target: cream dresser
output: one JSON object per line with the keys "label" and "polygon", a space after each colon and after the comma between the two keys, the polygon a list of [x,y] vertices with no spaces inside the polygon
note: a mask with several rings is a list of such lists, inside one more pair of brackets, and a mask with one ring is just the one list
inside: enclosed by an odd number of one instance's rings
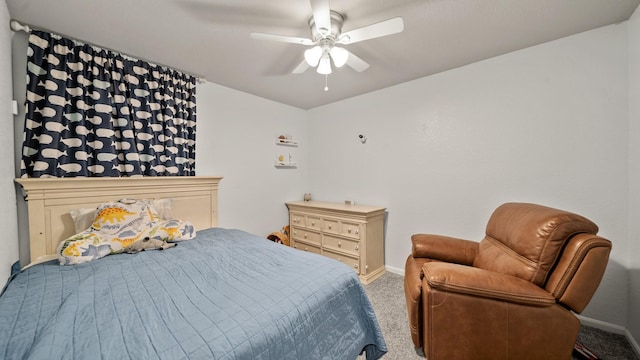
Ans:
{"label": "cream dresser", "polygon": [[364,284],[368,284],[380,276],[385,272],[384,259],[384,224],[385,208],[366,206],[311,201],[307,202],[300,201],[286,203],[289,210],[291,246],[301,250],[317,253],[346,263],[357,273]]}

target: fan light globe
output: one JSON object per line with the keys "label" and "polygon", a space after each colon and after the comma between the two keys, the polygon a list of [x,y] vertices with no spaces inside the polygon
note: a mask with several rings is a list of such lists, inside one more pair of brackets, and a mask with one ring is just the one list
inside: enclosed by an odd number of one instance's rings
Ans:
{"label": "fan light globe", "polygon": [[323,54],[323,49],[319,46],[315,46],[315,47],[308,49],[304,52],[304,57],[306,62],[312,67],[313,67],[317,66]]}
{"label": "fan light globe", "polygon": [[348,58],[349,54],[347,50],[343,48],[339,47],[334,47],[330,50],[330,54],[332,59],[335,66],[339,68],[343,66],[346,62]]}
{"label": "fan light globe", "polygon": [[332,71],[331,66],[331,62],[328,54],[325,53],[320,59],[319,64],[317,68],[317,72],[321,74],[326,75],[331,74]]}

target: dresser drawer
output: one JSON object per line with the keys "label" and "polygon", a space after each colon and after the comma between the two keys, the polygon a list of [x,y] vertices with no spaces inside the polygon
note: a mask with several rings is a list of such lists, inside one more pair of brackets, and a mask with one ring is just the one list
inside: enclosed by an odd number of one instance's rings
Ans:
{"label": "dresser drawer", "polygon": [[351,254],[355,256],[359,256],[359,241],[352,239],[333,237],[335,236],[324,235],[322,245],[325,248],[342,252],[346,252]]}
{"label": "dresser drawer", "polygon": [[295,241],[293,247],[299,250],[310,252],[318,254],[321,254],[321,248],[318,246],[313,245],[309,244],[299,241]]}
{"label": "dresser drawer", "polygon": [[359,258],[331,251],[323,247],[322,255],[326,256],[346,264],[359,274],[360,272]]}
{"label": "dresser drawer", "polygon": [[355,223],[343,221],[341,225],[340,232],[341,235],[349,237],[356,239],[360,239],[360,225],[359,223]]}
{"label": "dresser drawer", "polygon": [[339,226],[340,224],[338,220],[332,219],[328,219],[324,218],[326,219],[322,219],[322,232],[323,230],[326,234],[327,233],[339,234]]}
{"label": "dresser drawer", "polygon": [[297,213],[291,213],[290,218],[291,226],[295,226],[304,227],[306,226],[305,219],[305,215]]}
{"label": "dresser drawer", "polygon": [[321,238],[319,233],[307,230],[303,228],[293,227],[291,230],[292,238],[295,240],[299,240],[319,246],[321,245]]}
{"label": "dresser drawer", "polygon": [[306,218],[306,228],[320,231],[321,229],[322,221],[320,217],[313,216],[307,215]]}

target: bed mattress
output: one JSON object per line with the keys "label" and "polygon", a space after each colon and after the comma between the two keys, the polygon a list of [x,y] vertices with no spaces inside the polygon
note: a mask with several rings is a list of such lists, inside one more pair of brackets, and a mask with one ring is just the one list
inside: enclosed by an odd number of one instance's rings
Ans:
{"label": "bed mattress", "polygon": [[177,247],[131,254],[111,255],[92,262],[71,266],[62,266],[55,262],[39,264],[22,271],[8,285],[0,300],[0,359],[79,359],[83,358],[136,359],[354,359],[364,351],[369,359],[379,359],[387,350],[371,304],[355,272],[346,265],[325,257],[296,250],[239,230],[213,228],[198,232],[194,240],[180,242]]}

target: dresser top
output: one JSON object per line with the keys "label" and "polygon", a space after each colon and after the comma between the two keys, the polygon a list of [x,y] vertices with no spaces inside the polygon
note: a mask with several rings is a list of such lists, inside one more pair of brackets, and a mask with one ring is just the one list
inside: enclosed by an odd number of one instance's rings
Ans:
{"label": "dresser top", "polygon": [[290,210],[293,207],[298,210],[301,208],[311,209],[328,210],[345,212],[367,214],[386,211],[384,207],[380,207],[361,205],[349,205],[341,203],[326,202],[310,201],[295,201],[285,203]]}

